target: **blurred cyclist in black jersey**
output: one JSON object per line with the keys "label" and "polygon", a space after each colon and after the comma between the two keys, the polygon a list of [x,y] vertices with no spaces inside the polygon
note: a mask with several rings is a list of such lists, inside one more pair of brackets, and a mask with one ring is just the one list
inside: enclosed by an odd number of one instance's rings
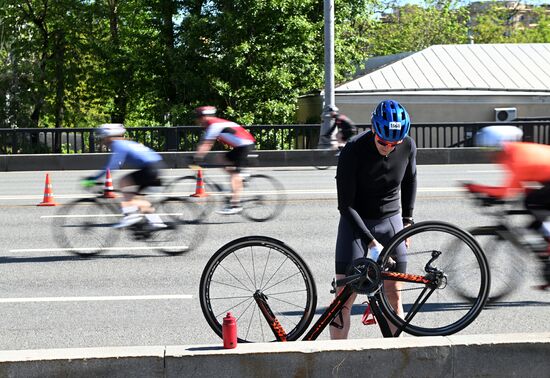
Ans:
{"label": "blurred cyclist in black jersey", "polygon": [[[364,256],[366,250],[374,259],[394,235],[404,227],[413,224],[413,211],[416,194],[416,143],[408,135],[410,128],[410,118],[404,107],[394,100],[384,100],[376,107],[371,118],[371,129],[351,138],[340,152],[336,176],[340,219],[336,247],[336,279],[344,278],[348,268],[353,260]],[[348,301],[341,314],[330,326],[331,339],[342,339],[348,336],[350,324],[350,311],[356,296],[354,294]],[[384,288],[395,309],[401,308],[400,315],[403,315],[399,282],[385,281]],[[398,247],[396,255],[392,256],[396,263],[394,270],[400,272],[406,272],[406,246],[403,244]]]}
{"label": "blurred cyclist in black jersey", "polygon": [[342,148],[352,136],[356,134],[356,126],[354,122],[349,118],[343,114],[340,113],[338,107],[333,107],[330,113],[330,117],[335,120],[332,126],[324,136],[331,141],[331,146],[333,149]]}

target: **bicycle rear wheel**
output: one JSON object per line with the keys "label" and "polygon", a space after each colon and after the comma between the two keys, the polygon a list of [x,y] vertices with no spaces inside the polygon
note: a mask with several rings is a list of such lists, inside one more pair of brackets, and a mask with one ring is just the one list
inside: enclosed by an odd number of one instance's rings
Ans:
{"label": "bicycle rear wheel", "polygon": [[[407,254],[407,263],[406,274],[430,277],[434,274],[427,271],[428,263],[442,272],[441,279],[428,285],[418,282],[397,282],[403,305],[404,317],[399,316],[399,307],[392,304],[390,299],[395,292],[392,293],[386,279],[378,295],[382,310],[388,319],[403,331],[416,336],[451,335],[463,329],[473,322],[482,310],[490,291],[490,279],[487,261],[483,252],[476,240],[468,232],[448,223],[432,221],[418,223],[399,232],[385,248],[380,258],[380,263],[385,266],[397,247],[407,239],[411,239]],[[476,294],[473,301],[464,300],[450,288],[457,283],[468,287],[469,291]]]}
{"label": "bicycle rear wheel", "polygon": [[169,197],[162,200],[159,204],[159,209],[156,213],[160,216],[164,223],[168,227],[152,232],[147,239],[150,245],[164,253],[171,255],[177,255],[185,253],[198,247],[205,238],[207,231],[207,226],[196,220],[200,218],[200,212],[204,210],[202,205],[186,197],[174,198],[176,197]]}
{"label": "bicycle rear wheel", "polygon": [[239,342],[269,342],[277,340],[261,312],[253,295],[264,295],[269,307],[287,333],[287,340],[296,340],[308,327],[315,313],[317,296],[315,284],[311,273],[306,264],[298,254],[282,242],[268,237],[254,236],[237,239],[226,244],[215,253],[206,265],[201,277],[199,294],[202,311],[210,327],[221,337],[223,318],[230,311],[237,320],[238,338]]}
{"label": "bicycle rear wheel", "polygon": [[184,218],[184,221],[188,221],[192,220],[202,222],[210,214],[214,206],[211,195],[213,192],[209,185],[207,186],[203,180],[202,188],[195,176],[189,175],[187,176],[179,177],[168,184],[165,192],[167,196],[174,197],[178,197],[186,200],[186,201],[194,203],[199,211],[192,213],[197,219],[190,219],[188,216]]}
{"label": "bicycle rear wheel", "polygon": [[270,176],[259,174],[254,174],[249,177],[244,184],[244,188],[241,197],[241,203],[243,207],[242,215],[246,218],[252,221],[259,222],[267,221],[276,217],[283,211],[286,202],[283,185],[277,180]]}
{"label": "bicycle rear wheel", "polygon": [[84,256],[92,256],[102,252],[112,247],[116,242],[120,236],[120,232],[112,227],[119,221],[121,216],[120,211],[116,205],[111,203],[106,200],[100,202],[94,198],[78,199],[66,205],[62,205],[57,212],[52,223],[54,236],[55,241],[59,247],[77,255]]}
{"label": "bicycle rear wheel", "polygon": [[338,149],[334,148],[327,149],[317,149],[313,155],[314,163],[314,167],[318,170],[327,170],[328,168],[336,166],[338,162]]}
{"label": "bicycle rear wheel", "polygon": [[[528,263],[526,253],[504,237],[503,232],[507,231],[494,227],[479,227],[469,231],[479,242],[487,257],[491,274],[491,288],[488,300],[490,302],[498,301],[509,295],[519,287],[525,276],[526,267]],[[461,297],[470,301],[474,301],[476,297],[476,293],[472,292],[472,288],[466,285],[464,281],[457,281],[452,287]]]}

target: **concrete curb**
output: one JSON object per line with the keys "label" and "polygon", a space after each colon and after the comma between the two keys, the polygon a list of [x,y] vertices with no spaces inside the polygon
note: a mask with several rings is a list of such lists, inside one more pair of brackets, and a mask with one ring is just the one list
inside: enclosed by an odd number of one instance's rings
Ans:
{"label": "concrete curb", "polygon": [[[0,171],[33,171],[56,170],[90,170],[99,169],[107,160],[110,154],[102,153],[92,154],[66,154],[26,155],[0,155]],[[334,152],[318,150],[265,151],[261,150],[253,153],[258,155],[257,165],[265,167],[296,166],[334,166],[338,162]],[[418,149],[417,164],[465,164],[486,163],[490,162],[488,150],[475,148],[436,148],[432,149]],[[190,157],[194,153],[186,152],[166,152],[161,153],[168,168],[186,168]],[[216,152],[208,156],[212,158],[222,152]]]}
{"label": "concrete curb", "polygon": [[118,377],[212,377],[216,376],[231,377],[415,377],[508,377],[516,376],[547,377],[550,370],[550,333],[536,334],[470,335],[462,336],[384,339],[373,339],[302,342],[243,344],[232,350],[225,350],[218,346],[161,346],[9,351],[0,352],[0,376],[12,378],[25,377],[77,377],[87,376]]}

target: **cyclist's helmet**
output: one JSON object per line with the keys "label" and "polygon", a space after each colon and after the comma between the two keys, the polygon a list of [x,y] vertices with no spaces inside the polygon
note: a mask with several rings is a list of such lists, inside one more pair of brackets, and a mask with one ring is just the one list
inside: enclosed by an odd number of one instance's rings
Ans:
{"label": "cyclist's helmet", "polygon": [[517,127],[509,125],[495,125],[491,126],[487,126],[481,129],[476,133],[475,138],[475,145],[481,147],[502,147],[504,143],[522,141],[523,135],[523,131]]}
{"label": "cyclist's helmet", "polygon": [[408,135],[410,128],[410,118],[405,108],[396,101],[392,100],[386,100],[379,103],[372,114],[371,121],[374,131],[380,139],[390,142],[397,142],[403,140]]}
{"label": "cyclist's helmet", "polygon": [[339,113],[339,108],[335,106],[329,106],[328,110],[331,117],[336,117]]}
{"label": "cyclist's helmet", "polygon": [[197,117],[208,116],[212,116],[216,115],[217,110],[216,107],[212,106],[202,106],[195,109],[195,116]]}
{"label": "cyclist's helmet", "polygon": [[125,133],[125,129],[123,124],[117,123],[109,123],[107,124],[103,124],[97,129],[96,134],[97,134],[99,138],[112,137],[120,137],[124,135]]}

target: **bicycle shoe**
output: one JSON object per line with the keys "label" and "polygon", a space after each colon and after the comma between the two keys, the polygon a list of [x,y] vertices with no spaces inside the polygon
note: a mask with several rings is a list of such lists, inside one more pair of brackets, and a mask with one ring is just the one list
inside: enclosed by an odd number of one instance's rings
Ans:
{"label": "bicycle shoe", "polygon": [[121,221],[113,226],[113,228],[125,228],[133,225],[136,224],[142,220],[142,218],[141,214],[132,213],[127,215],[123,217]]}
{"label": "bicycle shoe", "polygon": [[148,228],[150,231],[154,231],[164,229],[168,227],[166,224],[162,223],[150,223],[148,224]]}
{"label": "bicycle shoe", "polygon": [[238,206],[233,206],[229,207],[226,207],[216,211],[217,214],[226,215],[231,215],[240,213],[243,209],[242,207]]}

